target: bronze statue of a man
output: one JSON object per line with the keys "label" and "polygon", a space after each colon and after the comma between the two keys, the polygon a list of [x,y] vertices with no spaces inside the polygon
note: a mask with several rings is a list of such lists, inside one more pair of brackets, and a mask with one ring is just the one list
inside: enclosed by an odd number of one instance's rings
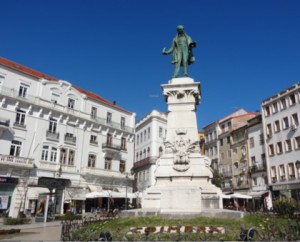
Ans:
{"label": "bronze statue of a man", "polygon": [[173,78],[175,78],[179,76],[179,72],[180,66],[183,66],[183,74],[184,76],[188,76],[188,65],[192,64],[195,60],[195,56],[194,58],[192,51],[192,48],[196,47],[196,43],[192,41],[191,37],[187,35],[184,31],[184,27],[182,25],[178,25],[180,26],[177,26],[177,33],[178,33],[175,37],[172,42],[172,44],[169,50],[163,49],[162,52],[165,56],[173,52],[172,61],[174,65],[174,73]]}

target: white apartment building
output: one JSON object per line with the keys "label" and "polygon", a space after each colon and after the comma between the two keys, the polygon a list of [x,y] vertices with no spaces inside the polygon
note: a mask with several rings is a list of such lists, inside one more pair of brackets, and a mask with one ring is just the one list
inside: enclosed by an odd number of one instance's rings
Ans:
{"label": "white apartment building", "polygon": [[153,110],[147,115],[138,122],[137,122],[135,130],[136,131],[135,146],[135,158],[134,169],[136,176],[136,187],[137,191],[142,192],[149,187],[153,186],[155,183],[155,177],[154,173],[156,168],[156,162],[161,155],[163,154],[164,150],[164,145],[163,143],[166,136],[167,126],[167,114],[156,110]]}
{"label": "white apartment building", "polygon": [[261,107],[266,149],[267,171],[269,172],[268,177],[268,182],[273,192],[273,198],[280,196],[292,197],[298,201],[300,201],[299,197],[300,191],[300,129],[299,125],[300,109],[300,83],[297,83],[269,98],[263,101]]}
{"label": "white apartment building", "polygon": [[247,127],[248,135],[248,141],[249,163],[249,172],[251,185],[250,186],[251,190],[248,195],[252,196],[254,201],[253,208],[254,210],[258,210],[264,208],[270,209],[272,206],[272,198],[268,183],[268,177],[266,161],[265,148],[262,121],[262,116],[263,115],[259,114],[248,121],[248,129]]}
{"label": "white apartment building", "polygon": [[86,194],[93,192],[110,191],[118,197],[123,199],[125,190],[132,193],[132,186],[133,178],[128,174],[133,166],[134,156],[134,138],[135,114],[116,105],[93,93],[74,86],[69,82],[58,79],[3,58],[0,58],[0,197],[6,199],[9,216],[16,217],[20,212],[24,212],[28,209],[35,210],[38,193],[46,192],[55,197],[55,213],[62,213],[68,206],[75,208],[80,212],[91,209],[92,204],[100,205],[108,198],[96,197],[96,202],[86,198]]}

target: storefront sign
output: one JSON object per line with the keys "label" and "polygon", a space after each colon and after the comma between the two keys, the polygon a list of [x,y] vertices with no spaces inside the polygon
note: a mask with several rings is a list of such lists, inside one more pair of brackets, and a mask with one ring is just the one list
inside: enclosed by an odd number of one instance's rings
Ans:
{"label": "storefront sign", "polygon": [[18,184],[18,178],[6,177],[0,177],[0,184]]}

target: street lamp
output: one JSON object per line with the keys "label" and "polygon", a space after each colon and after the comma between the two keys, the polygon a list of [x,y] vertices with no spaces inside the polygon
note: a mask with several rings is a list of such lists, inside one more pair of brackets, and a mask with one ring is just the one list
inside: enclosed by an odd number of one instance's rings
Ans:
{"label": "street lamp", "polygon": [[299,174],[300,164],[300,160],[297,160],[295,163],[297,170],[298,174],[298,178],[299,178]]}
{"label": "street lamp", "polygon": [[128,175],[126,172],[126,176],[125,179],[126,177],[126,182],[125,187],[126,185],[125,189],[126,187],[125,194],[125,210],[127,210],[128,206],[127,199],[128,193],[127,195],[128,183]]}

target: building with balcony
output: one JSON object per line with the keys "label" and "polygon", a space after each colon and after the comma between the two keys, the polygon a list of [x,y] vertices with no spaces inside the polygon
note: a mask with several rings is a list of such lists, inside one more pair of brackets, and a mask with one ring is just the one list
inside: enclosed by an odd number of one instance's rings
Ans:
{"label": "building with balcony", "polygon": [[297,83],[266,99],[262,102],[261,107],[266,153],[266,162],[268,174],[268,182],[273,192],[273,198],[276,198],[280,196],[291,197],[295,199],[299,202],[300,186],[300,129],[299,125],[300,109],[300,83]]}
{"label": "building with balcony", "polygon": [[167,124],[167,114],[156,110],[153,110],[136,124],[135,155],[134,171],[136,178],[136,191],[142,192],[149,187],[153,186],[155,182],[155,177],[154,173],[156,168],[156,163],[159,158],[164,152],[164,145],[163,143],[166,136]]}
{"label": "building with balcony", "polygon": [[[90,204],[86,199],[86,194],[92,191],[108,190],[121,193],[125,191],[132,192],[133,177],[128,175],[133,166],[134,154],[134,140],[135,114],[93,93],[72,85],[70,82],[61,80],[6,59],[0,57],[0,195],[7,200],[7,206],[9,210],[9,216],[16,217],[19,212],[25,212],[27,208],[35,210],[37,195],[41,192],[47,192],[55,198],[55,213],[61,213],[68,208],[73,208],[83,212],[90,209]],[[100,197],[97,200],[97,206],[106,201]]]}

